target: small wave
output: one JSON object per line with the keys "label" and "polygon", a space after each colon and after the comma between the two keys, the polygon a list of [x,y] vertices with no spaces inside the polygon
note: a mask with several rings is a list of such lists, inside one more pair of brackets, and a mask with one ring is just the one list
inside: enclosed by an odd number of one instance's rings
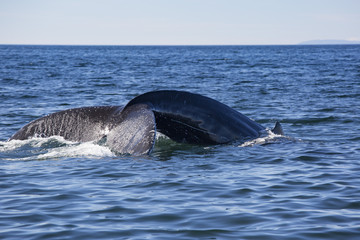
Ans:
{"label": "small wave", "polygon": [[306,117],[298,119],[284,119],[281,121],[285,123],[302,124],[312,124],[327,123],[331,123],[336,122],[340,120],[341,119],[335,116],[327,116],[325,117]]}
{"label": "small wave", "polygon": [[86,143],[82,143],[63,147],[56,148],[51,150],[46,153],[38,155],[36,159],[49,159],[53,158],[74,157],[112,157],[116,155],[109,149],[109,148],[95,144],[91,142],[84,142]]}
{"label": "small wave", "polygon": [[90,62],[80,62],[76,64],[75,63],[74,67],[79,67],[80,68],[90,66],[94,64]]}
{"label": "small wave", "polygon": [[34,138],[26,140],[14,140],[6,142],[0,142],[0,154],[6,156],[2,159],[9,160],[39,160],[64,158],[79,157],[112,157],[116,155],[108,148],[104,146],[99,145],[95,143],[91,142],[80,143],[68,141],[63,138],[59,136],[54,136],[47,138]]}
{"label": "small wave", "polygon": [[[85,157],[95,158],[110,157],[116,157],[116,153],[113,152],[107,147],[95,142],[87,142],[83,143],[73,142],[66,140],[62,137],[58,136],[53,136],[48,138],[35,138],[24,140],[0,141],[0,150],[1,158],[5,160],[40,160],[66,158]],[[193,152],[208,150],[209,148],[177,143],[171,140],[163,134],[156,134],[155,155],[160,155],[164,153],[183,150]],[[266,130],[264,136],[251,140],[245,142],[237,146],[240,147],[250,147],[256,145],[263,145],[276,143],[291,142],[296,141],[289,137],[274,134],[270,130]]]}
{"label": "small wave", "polygon": [[63,137],[57,136],[51,136],[53,137],[45,138],[33,138],[25,140],[18,140],[4,141],[0,141],[0,152],[4,152],[16,150],[16,149],[32,147],[35,148],[44,147],[48,146],[49,147],[55,147],[62,146],[68,144],[74,144],[73,142],[65,140]]}

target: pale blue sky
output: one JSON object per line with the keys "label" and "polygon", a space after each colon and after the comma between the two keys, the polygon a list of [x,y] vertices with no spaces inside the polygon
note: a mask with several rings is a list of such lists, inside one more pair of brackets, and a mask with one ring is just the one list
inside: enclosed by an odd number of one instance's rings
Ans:
{"label": "pale blue sky", "polygon": [[0,0],[0,44],[38,44],[133,45],[238,44],[295,44],[306,40],[329,39],[360,40],[360,0],[205,0]]}

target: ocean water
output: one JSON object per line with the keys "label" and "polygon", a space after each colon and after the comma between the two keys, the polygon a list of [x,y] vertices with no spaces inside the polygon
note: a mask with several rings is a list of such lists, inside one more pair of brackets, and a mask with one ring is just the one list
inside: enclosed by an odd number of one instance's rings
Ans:
{"label": "ocean water", "polygon": [[[315,239],[360,239],[360,45],[340,46],[93,46],[11,46],[1,45],[0,50],[0,239]],[[75,107],[103,105],[124,105],[132,98],[145,92],[162,89],[186,90],[213,98],[230,106],[270,129],[280,120],[286,136],[282,138],[272,135],[244,143],[214,146],[196,146],[176,143],[166,138],[158,138],[152,155],[142,157],[118,156],[105,147],[90,143],[73,143],[58,137],[7,142],[8,138],[29,121],[53,112]]]}

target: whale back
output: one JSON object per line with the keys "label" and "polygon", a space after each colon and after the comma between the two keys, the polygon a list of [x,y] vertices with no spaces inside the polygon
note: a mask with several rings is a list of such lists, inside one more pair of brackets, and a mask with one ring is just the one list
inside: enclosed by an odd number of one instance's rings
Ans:
{"label": "whale back", "polygon": [[125,109],[137,104],[146,104],[154,111],[157,130],[174,140],[180,142],[184,142],[194,144],[211,144],[228,143],[237,140],[243,141],[249,138],[254,138],[259,136],[264,127],[248,118],[244,115],[226,105],[215,100],[201,95],[182,91],[176,91],[165,90],[150,92],[140,95],[131,100],[125,107]]}

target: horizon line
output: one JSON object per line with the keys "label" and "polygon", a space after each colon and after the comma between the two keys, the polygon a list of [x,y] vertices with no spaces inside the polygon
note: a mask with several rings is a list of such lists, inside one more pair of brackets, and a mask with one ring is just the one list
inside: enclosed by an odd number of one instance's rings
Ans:
{"label": "horizon line", "polygon": [[307,44],[303,42],[299,43],[291,44],[41,44],[19,43],[0,43],[0,46],[127,46],[131,47],[140,46],[146,47],[144,46],[154,46],[152,47],[160,46],[158,47],[165,46],[163,47],[170,46],[223,46],[305,46],[326,45],[360,45],[360,43],[331,43],[329,44],[325,43],[321,43]]}

